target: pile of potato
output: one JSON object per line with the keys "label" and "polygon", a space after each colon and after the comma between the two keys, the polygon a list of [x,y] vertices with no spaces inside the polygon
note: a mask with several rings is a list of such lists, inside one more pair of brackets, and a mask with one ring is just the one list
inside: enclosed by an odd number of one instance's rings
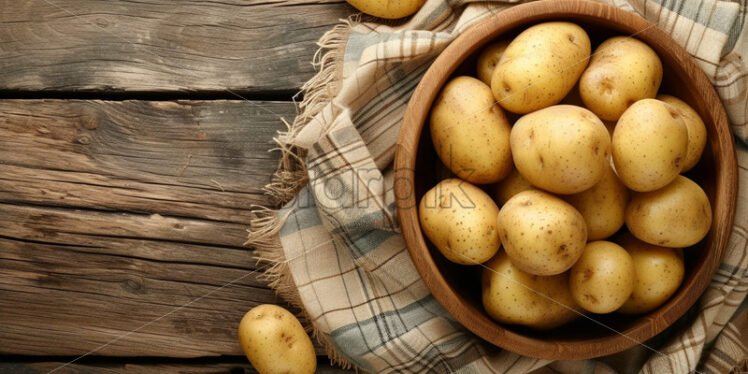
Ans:
{"label": "pile of potato", "polygon": [[674,294],[684,278],[683,248],[696,244],[707,235],[712,221],[710,201],[700,186],[682,175],[698,163],[706,142],[706,127],[696,111],[674,96],[658,95],[664,69],[658,56],[648,45],[632,37],[613,37],[600,44],[591,55],[591,42],[584,28],[569,22],[547,22],[530,27],[511,40],[502,40],[486,47],[477,58],[477,78],[462,75],[448,81],[434,102],[430,117],[430,132],[436,152],[450,174],[423,196],[418,209],[423,232],[447,259],[461,265],[482,264],[482,299],[486,312],[499,322],[549,329],[567,323],[585,312],[639,314],[656,309]]}

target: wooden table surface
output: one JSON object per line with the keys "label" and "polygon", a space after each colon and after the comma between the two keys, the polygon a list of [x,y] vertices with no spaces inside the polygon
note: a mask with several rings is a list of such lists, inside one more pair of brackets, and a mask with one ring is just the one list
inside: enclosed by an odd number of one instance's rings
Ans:
{"label": "wooden table surface", "polygon": [[[261,191],[277,164],[278,154],[268,152],[276,131],[284,128],[279,116],[291,122],[296,112],[292,97],[314,72],[311,60],[317,48],[315,41],[326,31],[355,10],[343,1],[281,0],[223,0],[219,1],[117,0],[0,0],[0,355],[0,372],[46,373],[81,355],[89,355],[55,372],[175,373],[180,372],[217,373],[254,372],[243,356],[235,334],[241,315],[258,303],[282,303],[256,271],[254,251],[244,246],[251,205],[269,203]],[[320,373],[343,372],[321,359]]]}

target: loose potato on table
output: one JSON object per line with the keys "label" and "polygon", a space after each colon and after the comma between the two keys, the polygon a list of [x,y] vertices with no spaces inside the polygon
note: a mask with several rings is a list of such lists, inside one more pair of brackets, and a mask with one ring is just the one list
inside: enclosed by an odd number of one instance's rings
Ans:
{"label": "loose potato on table", "polygon": [[658,95],[657,99],[670,104],[682,118],[687,129],[688,137],[688,148],[681,172],[685,172],[691,169],[697,164],[700,159],[706,144],[707,136],[705,124],[697,112],[686,103],[678,98],[668,95]]}
{"label": "loose potato on table", "polygon": [[533,112],[522,117],[513,125],[510,138],[512,156],[518,172],[533,185],[544,190],[561,194],[572,194],[586,190],[600,181],[609,166],[610,144],[610,136],[602,122],[591,112],[583,108],[569,105],[557,105]]}
{"label": "loose potato on table", "polygon": [[675,180],[663,188],[654,191],[641,193],[634,193],[625,211],[625,219],[626,225],[631,233],[640,240],[656,245],[675,248],[687,247],[695,244],[705,237],[711,226],[712,216],[711,205],[703,189],[694,182],[683,176],[678,176]]}
{"label": "loose potato on table", "polygon": [[502,109],[495,103],[489,87],[477,79],[465,76],[461,76],[453,79],[446,84],[434,103],[430,118],[430,130],[434,147],[441,160],[455,175],[472,183],[481,184],[493,183],[502,179],[511,171],[512,161],[509,140],[511,127]]}
{"label": "loose potato on table", "polygon": [[403,18],[414,13],[424,4],[425,0],[390,0],[386,1],[376,0],[345,0],[354,7],[367,14],[382,18],[391,19]]}
{"label": "loose potato on table", "polygon": [[486,267],[482,271],[482,301],[485,309],[490,316],[499,322],[523,325],[538,329],[550,329],[568,323],[581,315],[576,306],[569,290],[568,273],[551,276],[537,276],[525,272],[515,266],[504,252],[500,251],[497,255],[486,263]]}
{"label": "loose potato on table", "polygon": [[446,258],[455,263],[466,265],[475,265],[486,261],[492,257],[499,248],[500,244],[496,223],[499,210],[489,195],[477,187],[458,179],[446,179],[424,194],[419,205],[419,217],[421,226],[425,234],[429,239]]}
{"label": "loose potato on table", "polygon": [[581,212],[587,226],[588,240],[597,240],[607,238],[617,232],[624,225],[624,213],[629,197],[629,192],[625,185],[620,181],[610,165],[600,181],[590,188],[577,194],[567,195],[561,197]]}
{"label": "loose potato on table", "polygon": [[559,103],[571,90],[586,67],[591,48],[589,38],[584,29],[570,22],[546,22],[530,27],[518,35],[508,46],[493,73],[491,81],[491,87],[494,96],[501,106],[512,112],[523,114]]}
{"label": "loose potato on table", "polygon": [[649,244],[641,241],[628,234],[617,239],[618,244],[628,251],[632,258],[636,275],[636,282],[630,298],[619,308],[619,312],[627,314],[636,314],[648,312],[663,304],[676,292],[682,281],[685,273],[682,251],[679,249],[667,248]]}
{"label": "loose potato on table", "polygon": [[686,158],[688,147],[688,132],[682,119],[669,104],[653,99],[644,99],[635,103],[625,111],[615,126],[612,142],[613,159],[616,171],[624,184],[629,188],[635,191],[652,191],[663,187],[672,181],[680,173]]}
{"label": "loose potato on table", "polygon": [[518,193],[503,206],[498,215],[498,228],[500,239],[507,254],[514,265],[526,272],[537,275],[555,275],[568,270],[577,260],[584,250],[587,238],[586,224],[581,214],[569,204],[557,197],[539,190],[531,190]]}
{"label": "loose potato on table", "polygon": [[647,98],[654,98],[661,84],[663,71],[662,64],[656,53],[646,44],[636,39],[629,37],[618,36],[609,39],[600,44],[593,53],[587,68],[581,76],[579,83],[580,94],[585,106],[603,120],[616,121],[630,105],[639,100]]}
{"label": "loose potato on table", "polygon": [[582,255],[572,268],[570,272],[570,291],[576,303],[586,310],[595,313],[610,313],[622,306],[630,297],[634,288],[636,276],[633,259],[625,249],[614,243],[606,241],[595,241],[587,244]]}
{"label": "loose potato on table", "polygon": [[316,356],[312,342],[295,316],[282,307],[275,305],[266,304],[255,307],[245,314],[240,323],[238,335],[242,349],[253,366],[261,374],[307,373],[312,374],[316,371]]}
{"label": "loose potato on table", "polygon": [[491,44],[483,49],[477,59],[477,64],[476,69],[478,78],[489,86],[490,86],[493,72],[500,60],[504,52],[509,44],[510,40],[502,40]]}

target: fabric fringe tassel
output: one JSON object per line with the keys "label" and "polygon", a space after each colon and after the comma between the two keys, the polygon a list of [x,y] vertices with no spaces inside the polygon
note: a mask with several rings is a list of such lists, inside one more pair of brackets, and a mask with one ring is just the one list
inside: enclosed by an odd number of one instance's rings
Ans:
{"label": "fabric fringe tassel", "polygon": [[254,206],[247,240],[244,244],[254,248],[258,263],[267,263],[269,267],[262,276],[283,300],[301,311],[297,316],[302,324],[315,340],[323,346],[333,365],[338,365],[345,369],[353,368],[359,371],[349,360],[335,349],[331,341],[316,328],[303,306],[282,248],[278,234],[288,216],[282,216],[278,208],[292,200],[296,195],[308,182],[308,176],[305,164],[306,151],[293,145],[293,140],[305,125],[324,109],[338,92],[342,81],[342,65],[345,45],[351,28],[361,20],[361,15],[354,15],[324,34],[318,42],[319,48],[315,54],[313,64],[318,71],[316,75],[302,86],[303,100],[297,104],[297,116],[291,125],[283,119],[287,127],[287,131],[279,132],[274,139],[277,147],[270,151],[281,151],[281,156],[278,167],[269,184],[264,187],[265,194],[271,198],[272,207]]}

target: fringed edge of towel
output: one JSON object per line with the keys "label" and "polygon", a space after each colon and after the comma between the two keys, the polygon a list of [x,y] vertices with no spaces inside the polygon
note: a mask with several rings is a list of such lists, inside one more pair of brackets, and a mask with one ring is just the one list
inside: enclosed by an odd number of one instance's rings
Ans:
{"label": "fringed edge of towel", "polygon": [[352,368],[357,369],[355,365],[334,348],[333,343],[317,329],[304,307],[292,276],[280,242],[279,232],[289,215],[282,216],[277,208],[292,200],[296,195],[308,182],[308,176],[305,164],[305,150],[296,146],[292,142],[304,126],[308,123],[329,104],[340,88],[344,50],[351,28],[361,20],[361,15],[353,15],[323,35],[317,43],[319,47],[313,59],[313,64],[318,71],[316,75],[302,86],[303,99],[297,106],[297,116],[291,124],[283,120],[288,129],[279,133],[274,139],[277,147],[270,151],[281,151],[281,159],[270,183],[264,187],[264,191],[271,199],[273,208],[258,206],[253,207],[246,245],[254,248],[258,263],[265,263],[269,266],[262,276],[282,299],[301,311],[297,316],[309,334],[322,345],[332,364],[347,369]]}

